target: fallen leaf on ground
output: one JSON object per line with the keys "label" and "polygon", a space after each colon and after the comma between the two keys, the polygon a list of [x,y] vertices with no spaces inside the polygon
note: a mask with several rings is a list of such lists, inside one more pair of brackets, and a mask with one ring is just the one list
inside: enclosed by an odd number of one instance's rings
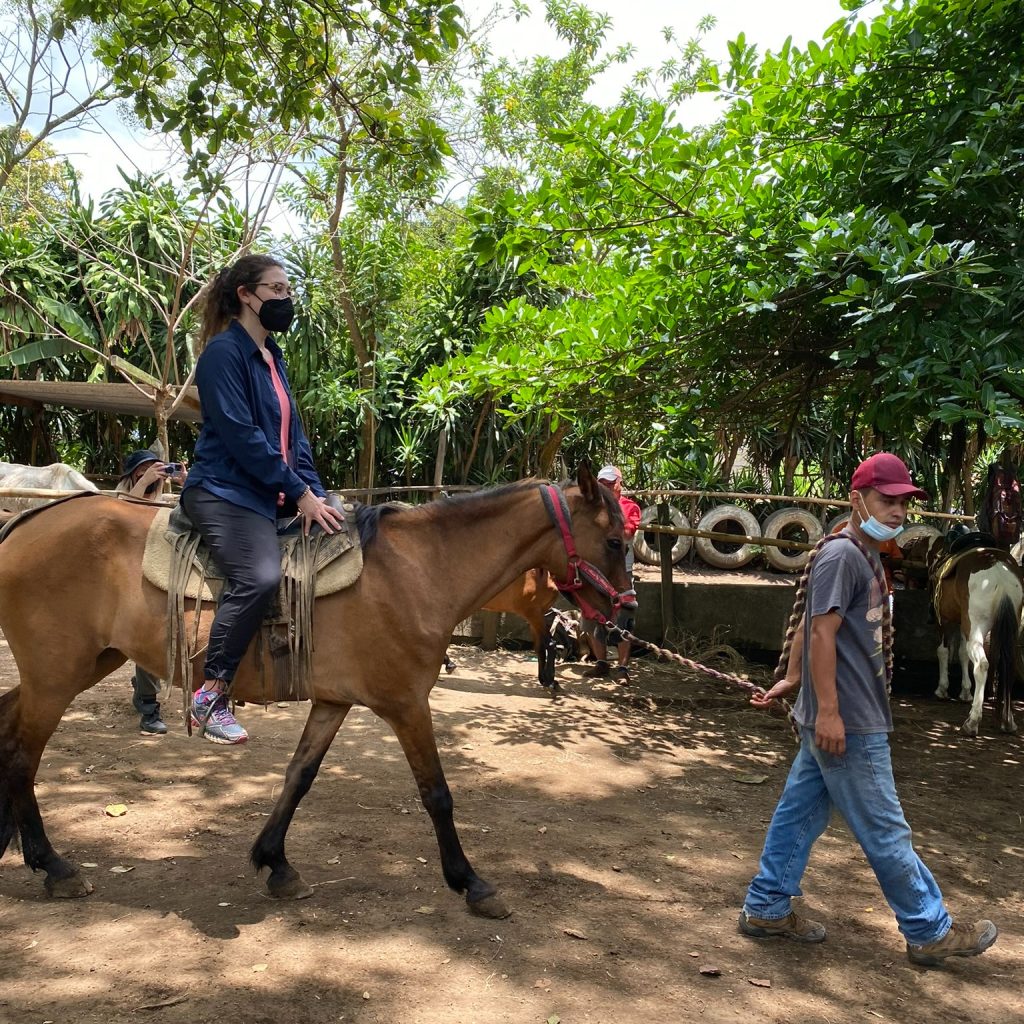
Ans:
{"label": "fallen leaf on ground", "polygon": [[769,776],[765,774],[745,774],[741,775],[730,776],[732,780],[738,783],[752,785],[756,785],[761,784],[768,780]]}
{"label": "fallen leaf on ground", "polygon": [[431,915],[435,913],[435,907],[427,905],[423,905],[415,909],[415,913],[423,915]]}
{"label": "fallen leaf on ground", "polygon": [[547,826],[540,826],[538,829],[538,833],[543,834],[547,833]]}
{"label": "fallen leaf on ground", "polygon": [[113,817],[117,817],[125,815],[128,809],[126,805],[122,804],[109,804],[104,809],[104,813],[108,816]]}
{"label": "fallen leaf on ground", "polygon": [[426,858],[422,857],[417,857],[416,860],[422,864],[426,864],[427,862]]}
{"label": "fallen leaf on ground", "polygon": [[340,857],[334,857],[329,859],[326,863],[330,865],[339,864],[341,860]]}
{"label": "fallen leaf on ground", "polygon": [[748,980],[751,985],[758,987],[767,988],[771,988],[771,983],[770,979],[754,978],[749,978]]}
{"label": "fallen leaf on ground", "polygon": [[565,935],[581,940],[588,940],[588,936],[581,931],[571,928],[567,928],[563,930]]}
{"label": "fallen leaf on ground", "polygon": [[700,954],[698,951],[691,951],[688,955],[693,958],[699,958]]}
{"label": "fallen leaf on ground", "polygon": [[704,976],[711,977],[717,977],[721,975],[721,970],[717,966],[709,965],[701,965],[699,968],[699,973]]}
{"label": "fallen leaf on ground", "polygon": [[80,867],[89,869],[90,868],[97,868],[99,864],[91,862],[82,862]]}
{"label": "fallen leaf on ground", "polygon": [[369,991],[364,991],[362,994],[362,998],[365,1000],[369,1000],[370,999],[370,995]]}
{"label": "fallen leaf on ground", "polygon": [[557,1015],[553,1015],[547,1018],[546,1024],[560,1024],[560,1019]]}
{"label": "fallen leaf on ground", "polygon": [[535,988],[548,990],[550,987],[550,981],[546,979],[538,979],[533,986]]}
{"label": "fallen leaf on ground", "polygon": [[280,708],[285,709],[289,707],[289,703],[287,702],[278,702],[276,707]]}
{"label": "fallen leaf on ground", "polygon": [[132,871],[135,869],[134,866],[116,865],[109,869],[111,873],[127,873]]}
{"label": "fallen leaf on ground", "polygon": [[252,971],[257,973],[261,973],[267,971],[268,965],[264,963],[256,964],[251,967]]}

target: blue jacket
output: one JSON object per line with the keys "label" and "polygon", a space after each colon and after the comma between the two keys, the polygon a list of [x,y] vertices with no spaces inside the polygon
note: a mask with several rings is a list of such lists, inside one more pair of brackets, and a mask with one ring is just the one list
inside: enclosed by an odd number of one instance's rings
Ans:
{"label": "blue jacket", "polygon": [[278,514],[277,497],[281,492],[294,503],[309,487],[322,498],[326,494],[313,464],[310,446],[304,432],[289,387],[280,349],[269,336],[266,343],[288,395],[291,408],[287,463],[278,451],[281,428],[280,408],[268,368],[256,344],[238,322],[233,320],[226,330],[212,337],[198,360],[196,373],[203,423],[184,489],[199,486],[219,497],[272,519]]}

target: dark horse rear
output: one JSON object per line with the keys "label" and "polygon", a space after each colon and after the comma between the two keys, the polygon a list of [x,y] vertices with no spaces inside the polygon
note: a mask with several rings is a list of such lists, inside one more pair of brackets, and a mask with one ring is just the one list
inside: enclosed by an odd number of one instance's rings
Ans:
{"label": "dark horse rear", "polygon": [[1001,729],[1006,732],[1016,732],[1012,711],[1013,691],[1021,666],[1018,638],[1019,624],[1013,602],[1007,597],[1003,597],[998,607],[989,640],[989,659],[994,686],[996,706],[999,712]]}

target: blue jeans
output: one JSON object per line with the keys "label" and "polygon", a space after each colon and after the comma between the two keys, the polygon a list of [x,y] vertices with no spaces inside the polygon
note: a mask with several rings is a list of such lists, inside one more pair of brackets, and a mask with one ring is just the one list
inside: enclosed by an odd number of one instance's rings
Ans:
{"label": "blue jeans", "polygon": [[743,910],[750,916],[775,921],[790,914],[790,898],[802,895],[800,883],[814,843],[827,827],[833,806],[838,809],[863,849],[903,935],[912,944],[926,944],[944,937],[952,922],[934,878],[913,849],[911,830],[905,819],[895,788],[887,733],[846,735],[846,753],[840,758],[821,751],[814,742],[814,730],[804,728],[799,751],[770,824],[757,873],[748,890]]}

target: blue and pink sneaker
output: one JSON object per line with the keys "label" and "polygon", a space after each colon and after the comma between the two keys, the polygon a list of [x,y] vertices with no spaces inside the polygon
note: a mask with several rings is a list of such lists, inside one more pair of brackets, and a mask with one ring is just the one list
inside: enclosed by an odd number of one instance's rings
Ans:
{"label": "blue and pink sneaker", "polygon": [[194,693],[191,708],[191,716],[193,727],[200,730],[208,741],[220,744],[241,744],[247,741],[248,735],[229,709],[227,697],[217,690],[199,689]]}

